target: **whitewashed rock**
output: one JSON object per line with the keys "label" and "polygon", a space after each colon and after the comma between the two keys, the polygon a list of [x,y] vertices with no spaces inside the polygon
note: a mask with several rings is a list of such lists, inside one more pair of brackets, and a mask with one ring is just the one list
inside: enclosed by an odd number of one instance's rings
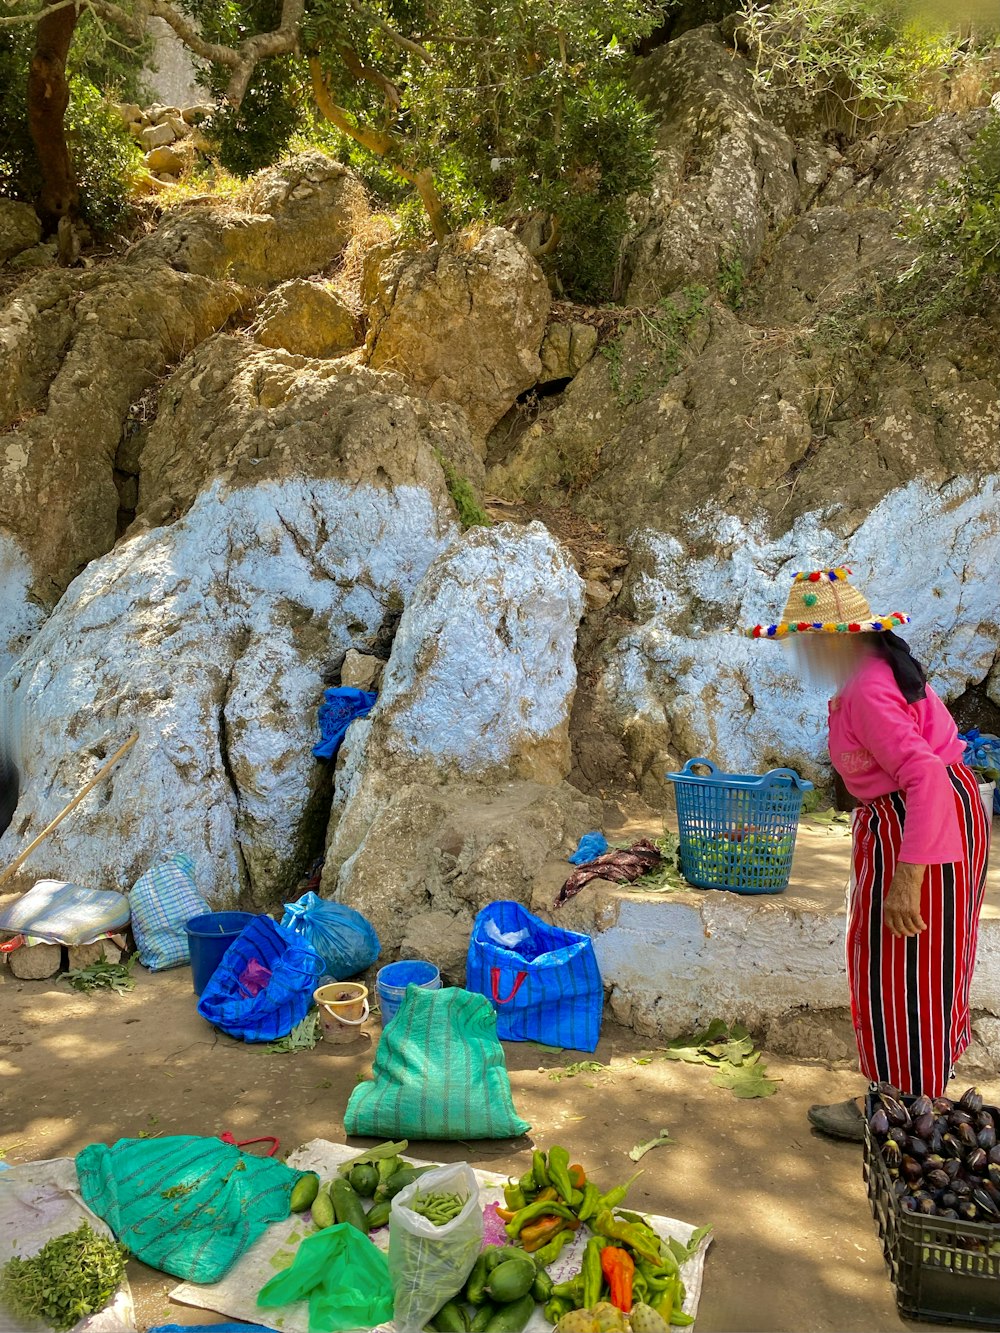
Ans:
{"label": "whitewashed rock", "polygon": [[38,217],[31,205],[0,197],[0,264],[4,264],[15,256],[37,244],[41,237],[41,225]]}
{"label": "whitewashed rock", "polygon": [[36,878],[69,864],[80,881],[124,890],[165,850],[185,850],[195,859],[199,888],[216,904],[237,897],[270,906],[293,887],[308,858],[325,772],[310,752],[318,737],[316,712],[329,673],[351,647],[369,645],[409,601],[431,563],[458,532],[436,449],[455,440],[460,414],[406,399],[397,378],[267,353],[241,338],[221,338],[200,349],[164,390],[170,401],[143,451],[168,524],[154,527],[148,504],[131,536],[81,574],[0,688],[30,742],[20,753],[22,791],[15,820],[0,842],[0,865],[13,858],[133,729],[141,738],[113,776],[40,846],[31,865]]}
{"label": "whitewashed rock", "polygon": [[177,136],[169,124],[163,123],[155,123],[142,130],[139,137],[142,147],[147,151],[173,143]]}
{"label": "whitewashed rock", "polygon": [[[1000,564],[1000,475],[979,481],[961,477],[939,489],[917,482],[888,494],[845,542],[826,526],[821,514],[806,514],[781,538],[769,538],[762,528],[719,513],[698,515],[696,536],[687,541],[647,531],[637,543],[626,591],[639,626],[622,636],[604,679],[626,736],[640,737],[633,761],[652,783],[646,795],[665,791],[655,767],[668,749],[679,761],[704,753],[732,772],[758,772],[787,763],[819,782],[827,780],[825,696],[801,681],[789,645],[748,640],[740,629],[758,623],[773,623],[780,615],[794,571],[846,562],[878,615],[900,610],[914,617],[905,634],[946,701],[986,678],[997,654],[996,570]],[[928,559],[928,552],[941,552],[942,559]]]}
{"label": "whitewashed rock", "polygon": [[62,945],[42,943],[34,946],[24,946],[12,952],[8,957],[9,967],[14,976],[23,980],[41,980],[50,978],[61,970]]}

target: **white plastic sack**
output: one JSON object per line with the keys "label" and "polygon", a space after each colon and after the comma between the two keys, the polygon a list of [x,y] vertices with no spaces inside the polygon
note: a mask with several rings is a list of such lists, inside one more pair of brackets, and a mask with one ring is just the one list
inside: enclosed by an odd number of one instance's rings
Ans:
{"label": "white plastic sack", "polygon": [[[469,1164],[460,1163],[442,1167],[425,1173],[394,1198],[391,1211],[388,1262],[394,1293],[394,1320],[396,1333],[420,1333],[442,1306],[462,1289],[482,1248],[483,1219],[476,1176]],[[438,1226],[409,1207],[417,1197],[430,1192],[454,1193],[465,1197],[465,1204],[455,1219],[444,1226]]]}

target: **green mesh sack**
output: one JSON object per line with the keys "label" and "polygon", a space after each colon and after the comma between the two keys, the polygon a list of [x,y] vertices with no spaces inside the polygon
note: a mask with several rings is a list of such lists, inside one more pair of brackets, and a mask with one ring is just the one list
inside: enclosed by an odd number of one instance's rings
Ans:
{"label": "green mesh sack", "polygon": [[348,1135],[389,1139],[500,1139],[518,1137],[531,1128],[515,1111],[502,1048],[496,1034],[496,1014],[488,999],[455,987],[434,991],[410,985],[398,1013],[385,1028],[373,1064],[373,1079],[354,1088],[344,1117]]}

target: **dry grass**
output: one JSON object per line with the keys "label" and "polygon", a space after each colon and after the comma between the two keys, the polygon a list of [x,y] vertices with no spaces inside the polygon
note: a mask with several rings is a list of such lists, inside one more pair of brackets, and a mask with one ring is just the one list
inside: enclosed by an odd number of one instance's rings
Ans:
{"label": "dry grass", "polygon": [[361,285],[366,257],[375,247],[392,244],[400,234],[398,224],[389,214],[375,213],[356,220],[352,235],[335,270],[329,276],[329,286],[357,316],[363,312]]}

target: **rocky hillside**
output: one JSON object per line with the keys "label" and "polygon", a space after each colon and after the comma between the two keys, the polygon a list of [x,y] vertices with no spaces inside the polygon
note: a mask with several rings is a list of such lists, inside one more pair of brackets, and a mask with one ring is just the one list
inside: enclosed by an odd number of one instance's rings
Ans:
{"label": "rocky hillside", "polygon": [[[275,906],[325,849],[324,887],[371,916],[388,948],[421,953],[459,977],[473,913],[496,896],[529,901],[582,831],[615,822],[624,799],[664,806],[663,770],[698,753],[740,770],[790,763],[823,782],[823,701],[800,686],[780,648],[749,643],[739,629],[779,612],[790,572],[815,563],[850,563],[878,609],[912,611],[914,643],[964,722],[1000,717],[1000,636],[996,573],[1000,559],[1000,314],[907,335],[877,305],[877,291],[912,260],[898,223],[939,178],[954,178],[987,114],[985,101],[843,149],[801,112],[761,104],[745,61],[712,23],[656,47],[637,71],[659,116],[658,175],[651,196],[636,201],[618,308],[588,309],[554,301],[540,267],[513,234],[496,228],[423,251],[370,247],[359,283],[348,282],[369,223],[364,191],[346,170],[315,153],[259,177],[243,212],[202,201],[176,209],[120,259],[75,269],[30,269],[0,307],[0,717],[19,775],[20,800],[0,843],[0,866],[14,857],[130,732],[140,739],[118,770],[31,858],[21,887],[45,873],[124,888],[164,849],[189,851],[214,902]],[[349,651],[382,677],[377,709],[352,729],[334,773],[310,756],[323,687],[340,682]],[[13,204],[0,211],[0,256],[28,271],[37,234]],[[494,523],[470,526],[479,498]]]}

